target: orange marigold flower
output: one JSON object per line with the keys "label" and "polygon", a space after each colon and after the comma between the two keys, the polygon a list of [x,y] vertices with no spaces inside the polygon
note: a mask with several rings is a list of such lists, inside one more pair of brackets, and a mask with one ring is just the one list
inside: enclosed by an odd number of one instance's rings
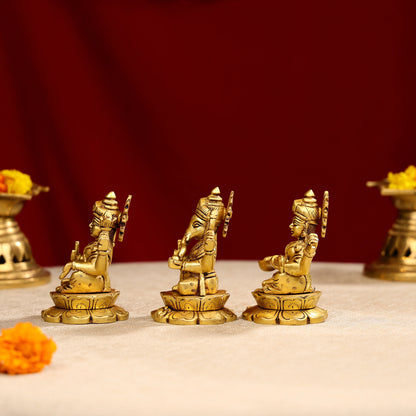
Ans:
{"label": "orange marigold flower", "polygon": [[45,365],[50,364],[52,356],[56,349],[56,344],[51,338],[47,338],[38,327],[34,326],[28,322],[16,324],[15,328],[2,329],[0,340],[0,372],[11,374],[20,374],[33,373],[41,371]]}

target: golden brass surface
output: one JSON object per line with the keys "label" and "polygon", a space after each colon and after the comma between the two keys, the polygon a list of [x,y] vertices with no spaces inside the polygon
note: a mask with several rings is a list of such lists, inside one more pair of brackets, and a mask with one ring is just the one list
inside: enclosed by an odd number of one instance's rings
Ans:
{"label": "golden brass surface", "polygon": [[386,183],[382,182],[368,182],[366,186],[377,186],[380,190],[381,196],[389,196],[398,211],[397,217],[390,230],[388,231],[386,239],[378,259],[364,267],[364,274],[369,277],[397,281],[412,281],[416,282],[416,190],[399,190],[387,188]]}
{"label": "golden brass surface", "polygon": [[275,294],[265,293],[260,289],[256,289],[252,293],[257,303],[257,305],[265,309],[284,310],[297,310],[310,309],[315,308],[317,304],[321,294],[321,292],[317,291],[311,293],[279,295]]}
{"label": "golden brass surface", "polygon": [[114,322],[118,320],[127,320],[129,315],[124,309],[114,305],[115,302],[120,292],[113,289],[109,292],[80,294],[81,293],[67,293],[51,292],[51,296],[56,306],[42,311],[42,317],[45,321],[53,323],[81,324],[90,323],[105,323]]}
{"label": "golden brass surface", "polygon": [[295,239],[286,246],[284,255],[275,255],[266,257],[259,262],[260,268],[265,271],[276,271],[271,278],[262,282],[262,288],[252,292],[258,306],[248,307],[243,314],[243,319],[250,320],[257,323],[268,324],[276,324],[297,325],[323,322],[327,316],[327,312],[320,308],[316,307],[321,292],[313,291],[309,267],[316,252],[319,240],[318,236],[315,232],[316,228],[321,220],[321,237],[325,238],[327,227],[327,222],[329,203],[329,194],[327,190],[324,194],[322,209],[318,205],[313,190],[308,190],[303,198],[294,201],[292,208],[294,216],[290,226],[291,234]]}
{"label": "golden brass surface", "polygon": [[199,311],[207,311],[218,310],[223,308],[230,295],[224,290],[218,290],[217,294],[211,295],[199,296],[181,295],[177,292],[171,291],[161,292],[161,296],[166,306],[172,308],[170,309],[188,311],[186,310]]}
{"label": "golden brass surface", "polygon": [[26,202],[30,200],[41,192],[46,192],[50,189],[34,184],[30,194],[22,195],[14,194],[0,193],[0,289],[31,286],[43,284],[47,283],[50,279],[50,273],[38,265],[33,257],[31,247],[29,241],[20,229],[15,217],[23,208]]}
{"label": "golden brass surface", "polygon": [[[218,290],[218,280],[215,270],[215,266],[217,251],[217,230],[224,221],[223,232],[223,237],[226,237],[232,213],[234,191],[230,193],[227,208],[222,201],[218,187],[212,190],[210,195],[199,200],[196,210],[182,239],[178,240],[178,248],[174,250],[173,256],[168,259],[168,267],[180,270],[179,282],[170,291],[161,293],[162,297],[166,306],[152,312],[153,319],[158,322],[177,324],[220,324],[236,319],[236,315],[231,311],[223,307],[229,296],[224,290]],[[197,240],[188,253],[188,246],[192,240]]]}
{"label": "golden brass surface", "polygon": [[92,310],[84,309],[72,309],[74,310],[51,307],[49,309],[42,311],[41,315],[44,321],[51,323],[78,324],[88,324],[93,323],[97,324],[102,323],[111,323],[113,322],[127,320],[129,316],[128,312],[122,308],[117,306],[114,306],[109,308]]}
{"label": "golden brass surface", "polygon": [[117,236],[119,241],[123,240],[131,199],[131,194],[127,199],[122,213],[119,209],[115,193],[111,192],[102,200],[95,203],[93,209],[93,219],[89,226],[91,235],[95,239],[83,249],[83,253],[79,252],[79,242],[77,241],[70,257],[71,261],[65,265],[59,277],[61,285],[57,287],[55,292],[51,292],[51,296],[56,306],[42,311],[42,318],[48,322],[60,322],[68,324],[107,323],[128,319],[128,312],[113,304],[120,293],[112,289],[108,270],[112,261],[113,249]]}
{"label": "golden brass surface", "polygon": [[281,310],[265,309],[256,305],[246,309],[243,313],[243,319],[251,321],[260,324],[269,324],[274,325],[278,324],[283,325],[303,325],[308,324],[321,323],[325,321],[327,317],[327,311],[321,308],[317,307],[311,309],[301,310]]}
{"label": "golden brass surface", "polygon": [[155,322],[166,323],[177,325],[210,325],[221,324],[233,321],[237,319],[237,317],[232,311],[225,307],[219,310],[213,311],[194,311],[188,310],[184,311],[180,310],[174,310],[166,306],[151,312],[151,315]]}
{"label": "golden brass surface", "polygon": [[119,295],[120,292],[113,289],[109,292],[97,293],[89,293],[85,294],[79,293],[68,293],[52,292],[50,293],[51,297],[54,302],[56,307],[64,309],[93,309],[91,310],[99,309],[103,309],[108,308],[114,306],[114,304]]}

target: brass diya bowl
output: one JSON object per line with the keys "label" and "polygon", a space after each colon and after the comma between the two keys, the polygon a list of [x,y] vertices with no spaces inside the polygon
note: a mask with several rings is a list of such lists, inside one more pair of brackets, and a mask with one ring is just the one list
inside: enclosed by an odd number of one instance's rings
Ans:
{"label": "brass diya bowl", "polygon": [[0,289],[18,287],[37,285],[47,283],[50,279],[50,273],[38,265],[33,257],[31,247],[27,238],[20,229],[15,217],[23,208],[26,202],[36,195],[43,191],[48,192],[49,188],[34,185],[31,194],[23,195],[0,193]]}
{"label": "brass diya bowl", "polygon": [[0,193],[0,215],[3,217],[13,217],[17,215],[23,209],[24,205],[28,200],[32,199],[32,194],[24,195],[10,194],[4,193]]}

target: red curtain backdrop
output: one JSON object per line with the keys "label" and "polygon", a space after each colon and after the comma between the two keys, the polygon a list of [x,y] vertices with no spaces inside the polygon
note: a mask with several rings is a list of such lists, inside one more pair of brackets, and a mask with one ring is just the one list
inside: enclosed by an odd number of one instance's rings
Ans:
{"label": "red curtain backdrop", "polygon": [[18,217],[20,226],[30,240],[36,260],[43,265],[57,265],[67,262],[75,239],[83,246],[89,241],[88,227],[93,203],[114,189],[121,205],[130,192],[133,197],[125,239],[114,251],[114,261],[166,260],[182,236],[199,199],[218,185],[225,200],[231,189],[235,191],[234,214],[227,239],[219,238],[218,259],[257,259],[282,252],[290,240],[291,202],[312,187],[320,202],[325,189],[331,192],[327,239],[321,240],[316,259],[322,261],[368,262],[377,257],[387,231],[396,215],[388,200],[365,186],[366,181],[383,179],[389,171],[399,171],[416,162],[415,141],[415,51],[416,1],[383,1],[178,0],[2,1],[0,3],[1,168],[16,168],[30,174],[35,182],[50,186],[50,192],[32,199]]}

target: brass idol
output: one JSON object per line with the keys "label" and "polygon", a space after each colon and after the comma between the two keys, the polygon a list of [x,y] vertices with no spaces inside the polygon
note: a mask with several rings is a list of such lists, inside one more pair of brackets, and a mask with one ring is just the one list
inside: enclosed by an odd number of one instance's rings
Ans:
{"label": "brass idol", "polygon": [[329,193],[325,191],[322,209],[318,205],[313,190],[308,190],[303,198],[294,201],[292,209],[294,216],[290,226],[291,234],[295,239],[286,246],[285,254],[269,256],[258,262],[260,267],[264,271],[276,271],[271,278],[262,282],[262,288],[254,290],[252,293],[258,305],[247,308],[243,314],[243,319],[250,320],[260,324],[273,324],[298,325],[323,322],[327,317],[327,311],[316,306],[322,292],[314,290],[311,283],[310,268],[312,260],[316,253],[319,239],[315,231],[321,219],[321,236],[325,237],[326,232],[329,201]]}
{"label": "brass idol", "polygon": [[[179,282],[170,291],[160,292],[165,306],[153,311],[150,316],[157,322],[183,325],[206,324],[220,324],[235,320],[236,316],[232,311],[224,307],[229,295],[225,290],[218,290],[218,280],[215,270],[215,266],[217,251],[217,230],[223,221],[223,237],[227,236],[228,226],[232,215],[233,191],[231,192],[227,208],[223,204],[218,186],[211,193],[208,197],[201,198],[182,239],[178,241],[178,247],[168,261],[168,267],[180,270]],[[189,243],[195,238],[196,244],[187,252]]]}
{"label": "brass idol", "polygon": [[123,239],[131,200],[131,194],[127,199],[122,213],[119,209],[115,193],[111,191],[102,201],[98,201],[94,204],[92,221],[89,225],[90,233],[94,240],[84,248],[83,252],[79,253],[79,242],[77,241],[70,257],[71,261],[65,265],[59,277],[61,284],[51,295],[55,305],[46,310],[42,310],[42,317],[46,322],[73,324],[108,323],[128,319],[129,314],[123,308],[116,306],[115,302],[119,295],[119,291],[112,289],[108,269],[112,261],[114,245],[117,237],[120,243]]}

